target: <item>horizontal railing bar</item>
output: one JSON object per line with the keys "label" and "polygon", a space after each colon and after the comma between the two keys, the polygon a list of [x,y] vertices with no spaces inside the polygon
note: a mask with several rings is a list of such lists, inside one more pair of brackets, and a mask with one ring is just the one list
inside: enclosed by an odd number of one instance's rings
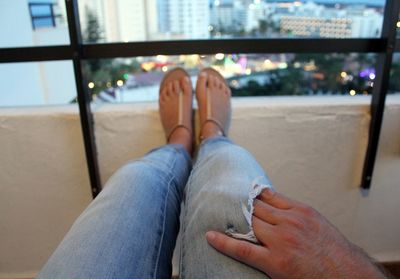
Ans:
{"label": "horizontal railing bar", "polygon": [[376,53],[385,51],[387,43],[385,39],[231,39],[227,40],[196,40],[174,41],[141,42],[129,43],[120,43],[92,44],[83,46],[83,57],[87,59],[122,57],[145,56],[151,56],[160,54],[167,55],[196,54],[237,53],[305,53],[360,52],[372,52]]}
{"label": "horizontal railing bar", "polygon": [[74,54],[73,49],[68,45],[63,46],[56,46],[34,47],[8,48],[0,48],[0,63],[23,62],[48,61],[55,60],[69,60],[73,58]]}
{"label": "horizontal railing bar", "polygon": [[[233,53],[344,53],[354,52],[363,53],[374,53],[385,52],[387,43],[387,39],[379,39],[372,39],[240,39],[218,40],[195,40],[173,41],[159,41],[141,42],[121,43],[87,44],[82,46],[82,59],[91,59],[140,56],[151,56],[161,54],[167,55],[198,54]],[[70,46],[65,45],[61,46],[27,47],[17,48],[0,48],[0,63],[60,60],[72,59],[74,56],[74,51]]]}
{"label": "horizontal railing bar", "polygon": [[32,3],[28,3],[29,6],[49,6],[58,5],[54,3],[42,2],[36,2]]}
{"label": "horizontal railing bar", "polygon": [[45,19],[49,18],[51,19],[55,17],[62,17],[61,14],[57,14],[59,15],[42,15],[32,16],[33,21],[34,20],[39,19]]}

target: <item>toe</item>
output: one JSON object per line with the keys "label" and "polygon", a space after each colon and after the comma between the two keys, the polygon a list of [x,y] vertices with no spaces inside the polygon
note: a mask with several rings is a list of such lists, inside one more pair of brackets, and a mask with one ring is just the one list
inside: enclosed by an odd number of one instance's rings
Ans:
{"label": "toe", "polygon": [[230,87],[225,86],[224,91],[224,93],[228,96],[230,96],[231,92],[229,88]]}
{"label": "toe", "polygon": [[178,80],[174,80],[173,83],[173,91],[175,94],[179,94],[181,90],[180,85]]}
{"label": "toe", "polygon": [[219,80],[218,81],[218,86],[219,90],[223,91],[224,89],[224,83]]}
{"label": "toe", "polygon": [[205,72],[201,72],[198,77],[196,87],[196,93],[199,94],[204,94],[206,92],[207,82],[207,73]]}
{"label": "toe", "polygon": [[187,94],[191,92],[192,88],[191,89],[190,81],[189,77],[186,76],[184,77],[180,80],[180,85],[183,91],[183,92]]}
{"label": "toe", "polygon": [[169,82],[166,87],[167,87],[167,95],[168,97],[172,96],[172,95],[174,91],[173,87],[173,83],[171,82]]}
{"label": "toe", "polygon": [[160,99],[161,101],[165,101],[168,96],[167,95],[167,91],[168,91],[166,86],[164,86],[161,90],[160,95]]}
{"label": "toe", "polygon": [[210,88],[218,88],[218,81],[217,77],[216,77],[213,75],[211,75],[209,79],[209,82]]}

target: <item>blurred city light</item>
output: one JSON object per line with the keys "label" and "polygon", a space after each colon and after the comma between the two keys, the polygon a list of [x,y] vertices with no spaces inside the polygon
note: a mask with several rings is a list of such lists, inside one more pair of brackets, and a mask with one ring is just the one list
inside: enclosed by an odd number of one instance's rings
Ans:
{"label": "blurred city light", "polygon": [[225,56],[223,53],[217,53],[215,56],[216,59],[219,60],[223,60]]}

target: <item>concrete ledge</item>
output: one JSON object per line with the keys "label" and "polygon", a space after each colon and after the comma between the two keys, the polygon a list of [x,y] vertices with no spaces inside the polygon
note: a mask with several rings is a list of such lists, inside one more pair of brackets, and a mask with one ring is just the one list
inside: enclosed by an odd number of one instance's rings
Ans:
{"label": "concrete ledge", "polygon": [[[371,190],[366,197],[361,194],[359,186],[369,127],[369,97],[280,97],[233,99],[232,139],[252,152],[267,172],[278,190],[294,198],[311,204],[323,213],[348,237],[381,261],[400,261],[400,224],[397,220],[400,209],[398,183],[400,179],[400,95],[388,97],[378,157]],[[77,105],[57,107],[35,107],[12,109],[0,109],[0,216],[2,224],[0,230],[0,278],[20,274],[34,274],[45,262],[75,219],[91,200],[90,189],[85,161]],[[156,103],[138,103],[136,104],[104,105],[93,108],[101,175],[103,184],[112,173],[126,161],[141,156],[151,149],[164,143],[164,137],[158,114]]]}

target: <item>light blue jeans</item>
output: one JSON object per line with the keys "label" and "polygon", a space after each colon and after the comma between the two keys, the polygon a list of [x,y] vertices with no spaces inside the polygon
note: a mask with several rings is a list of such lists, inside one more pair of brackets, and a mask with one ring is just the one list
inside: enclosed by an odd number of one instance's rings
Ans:
{"label": "light blue jeans", "polygon": [[209,246],[205,238],[205,233],[210,230],[224,231],[233,227],[239,232],[246,233],[249,229],[242,212],[242,202],[246,204],[252,181],[259,177],[259,182],[269,184],[268,179],[262,169],[250,153],[223,137],[217,137],[205,141],[201,144],[193,169],[190,157],[181,145],[166,145],[152,151],[141,159],[129,162],[117,171],[109,180],[104,189],[79,217],[39,274],[37,278],[82,278],[87,279],[118,278],[171,278],[173,253],[179,228],[179,221],[181,201],[185,200],[181,228],[182,238],[180,264],[180,278],[265,278],[265,274],[221,254]]}

